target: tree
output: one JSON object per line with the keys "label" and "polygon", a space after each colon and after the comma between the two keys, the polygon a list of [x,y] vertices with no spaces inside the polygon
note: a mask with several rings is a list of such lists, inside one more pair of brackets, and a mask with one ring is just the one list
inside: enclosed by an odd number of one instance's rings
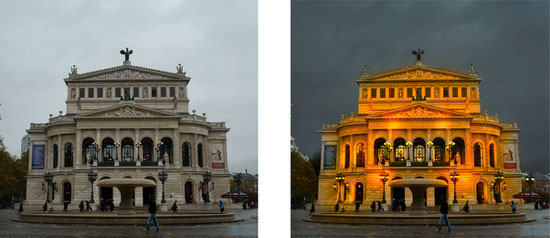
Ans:
{"label": "tree", "polygon": [[15,156],[11,156],[3,143],[3,138],[0,137],[0,207],[4,208],[11,205],[12,199],[12,195],[16,195],[18,197],[25,196],[26,188],[26,175],[28,168],[28,152],[24,153],[22,158],[18,160]]}
{"label": "tree", "polygon": [[311,161],[305,159],[303,155],[295,150],[291,150],[291,196],[292,202],[294,206],[300,206],[304,202],[304,198],[311,201],[315,199],[317,192],[318,182],[316,173],[311,162]]}
{"label": "tree", "polygon": [[321,160],[321,153],[322,152],[318,151],[316,152],[315,152],[311,160],[311,162],[315,171],[316,175],[319,176],[320,172],[321,164],[320,166]]}

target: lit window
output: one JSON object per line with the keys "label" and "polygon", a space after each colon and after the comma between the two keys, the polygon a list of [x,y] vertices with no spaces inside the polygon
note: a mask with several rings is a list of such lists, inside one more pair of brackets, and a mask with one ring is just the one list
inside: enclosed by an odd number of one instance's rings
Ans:
{"label": "lit window", "polygon": [[446,86],[444,89],[443,87],[443,97],[449,97],[449,90]]}
{"label": "lit window", "polygon": [[407,97],[409,98],[414,96],[413,93],[413,88],[407,88]]}
{"label": "lit window", "polygon": [[385,88],[381,88],[380,91],[380,98],[385,98],[386,97],[386,93]]}
{"label": "lit window", "polygon": [[389,91],[389,98],[394,98],[395,96],[395,89],[394,88],[390,88]]}
{"label": "lit window", "polygon": [[467,97],[467,88],[466,87],[462,87],[461,90],[461,97]]}
{"label": "lit window", "polygon": [[376,98],[377,96],[377,92],[376,88],[372,88],[371,91],[371,98]]}
{"label": "lit window", "polygon": [[454,97],[458,97],[458,88],[457,87],[453,87],[452,90],[452,96]]}
{"label": "lit window", "polygon": [[428,88],[424,88],[425,96],[426,97],[428,98],[431,97],[431,88],[430,88],[426,87]]}

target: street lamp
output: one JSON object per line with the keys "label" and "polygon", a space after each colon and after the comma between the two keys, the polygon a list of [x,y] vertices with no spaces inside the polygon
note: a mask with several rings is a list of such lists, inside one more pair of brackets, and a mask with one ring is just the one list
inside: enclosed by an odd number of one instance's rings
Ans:
{"label": "street lamp", "polygon": [[337,191],[338,195],[338,202],[340,202],[340,193],[341,193],[340,191],[341,183],[345,181],[345,176],[341,173],[337,173],[335,177],[335,181],[338,182],[338,187]]}
{"label": "street lamp", "polygon": [[504,175],[503,172],[499,171],[495,174],[495,185],[497,186],[498,190],[498,195],[495,199],[497,203],[502,203],[500,187],[500,181],[501,183],[504,179]]}
{"label": "street lamp", "polygon": [[413,144],[413,143],[409,141],[405,144],[407,147],[407,160],[410,160],[410,148]]}
{"label": "street lamp", "polygon": [[90,170],[89,174],[88,172],[88,179],[91,183],[91,194],[90,203],[95,203],[93,193],[93,183],[96,181],[97,177],[97,172],[96,174],[93,170]]}
{"label": "street lamp", "polygon": [[48,203],[50,202],[49,198],[49,194],[50,184],[51,183],[53,179],[53,175],[49,172],[45,173],[43,177],[44,177],[44,179],[48,186],[47,190],[47,194],[46,201]]}
{"label": "street lamp", "polygon": [[166,203],[164,189],[164,183],[167,179],[168,175],[164,170],[160,172],[159,171],[158,176],[159,179],[162,183],[162,198],[161,203]]}
{"label": "street lamp", "polygon": [[138,161],[140,161],[140,148],[142,145],[143,144],[139,141],[137,142],[135,143],[137,144],[135,144],[137,148],[138,152],[137,162]]}
{"label": "street lamp", "polygon": [[386,203],[385,190],[385,186],[386,180],[387,182],[389,178],[389,174],[387,172],[383,171],[379,174],[380,181],[381,180],[383,183],[383,196],[382,203],[384,204]]}
{"label": "street lamp", "polygon": [[[450,161],[452,157],[451,152],[452,154],[452,146],[455,146],[455,142],[454,141],[450,141],[452,142],[449,142],[446,148],[449,154],[449,161]],[[457,163],[456,158],[454,158],[454,164],[456,165]]]}
{"label": "street lamp", "polygon": [[91,161],[90,159],[90,164],[93,164],[93,159],[94,159],[97,160],[98,160],[98,153],[101,149],[99,143],[96,141],[95,141],[92,143],[95,149],[95,153],[94,157]]}
{"label": "street lamp", "polygon": [[242,175],[241,173],[237,173],[234,179],[235,183],[237,183],[238,187],[238,194],[237,203],[240,202],[241,202],[240,191],[240,185],[242,181]]}
{"label": "street lamp", "polygon": [[432,141],[428,141],[427,143],[428,151],[428,160],[431,161],[432,161],[431,154],[431,149],[433,146],[434,145]]}
{"label": "street lamp", "polygon": [[116,149],[115,151],[116,157],[115,155],[115,160],[119,161],[117,160],[119,160],[118,155],[118,148],[120,147],[120,143],[117,141],[115,141],[114,144]]}
{"label": "street lamp", "polygon": [[203,189],[207,190],[205,191],[207,192],[203,194],[203,199],[205,203],[209,203],[210,202],[209,193],[209,183],[212,179],[212,173],[208,171],[207,171],[202,175],[203,177],[203,181],[201,185],[202,185]]}
{"label": "street lamp", "polygon": [[[391,157],[391,153],[393,149],[393,147],[392,147],[390,142],[386,141],[384,144],[385,148],[386,146],[387,152],[388,157]],[[382,165],[386,164],[385,163],[386,157],[384,154],[383,160],[381,162]]]}
{"label": "street lamp", "polygon": [[532,185],[535,181],[535,178],[530,174],[529,173],[528,177],[525,178],[526,181],[529,185],[530,189],[530,197],[529,201],[530,203],[534,202],[532,200]]}
{"label": "street lamp", "polygon": [[457,204],[458,202],[456,196],[456,183],[459,179],[460,178],[460,174],[458,172],[454,171],[450,174],[450,178],[452,182],[453,180],[454,188],[454,195],[453,204]]}

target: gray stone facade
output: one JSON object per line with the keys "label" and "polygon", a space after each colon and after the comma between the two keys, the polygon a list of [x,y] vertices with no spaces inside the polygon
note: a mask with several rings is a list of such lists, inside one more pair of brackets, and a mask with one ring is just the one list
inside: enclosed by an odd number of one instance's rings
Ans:
{"label": "gray stone facade", "polygon": [[129,61],[125,61],[123,65],[78,75],[76,68],[72,69],[69,77],[64,79],[67,87],[66,113],[60,112],[58,116],[50,115],[48,123],[32,123],[27,132],[30,136],[30,157],[27,179],[27,193],[26,204],[32,206],[41,206],[45,203],[48,186],[44,179],[44,174],[50,171],[53,175],[53,180],[49,187],[50,199],[55,207],[62,207],[63,200],[71,200],[71,209],[78,209],[79,201],[90,200],[92,185],[88,179],[88,174],[92,169],[98,175],[93,187],[95,204],[99,204],[101,198],[112,198],[115,204],[120,203],[120,194],[116,188],[111,192],[95,186],[101,179],[126,177],[151,179],[158,184],[154,191],[137,188],[135,192],[135,205],[140,206],[146,203],[145,199],[153,193],[158,204],[161,200],[162,185],[157,176],[159,172],[164,170],[169,174],[165,186],[165,195],[168,205],[177,200],[178,204],[189,203],[203,203],[202,192],[207,186],[201,186],[204,173],[208,171],[214,175],[208,187],[211,201],[221,200],[221,195],[230,191],[226,141],[226,134],[229,130],[223,122],[208,122],[205,114],[189,113],[187,87],[190,79],[181,69],[176,73],[165,72],[131,65]]}

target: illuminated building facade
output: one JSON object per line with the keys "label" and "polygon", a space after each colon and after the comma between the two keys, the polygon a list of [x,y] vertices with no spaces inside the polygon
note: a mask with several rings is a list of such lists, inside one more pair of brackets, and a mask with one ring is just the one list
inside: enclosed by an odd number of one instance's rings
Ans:
{"label": "illuminated building facade", "polygon": [[[392,188],[387,185],[395,179],[423,177],[444,180],[449,186],[442,188],[428,188],[426,195],[426,203],[429,208],[439,204],[443,195],[452,203],[456,194],[457,203],[490,203],[511,201],[513,195],[521,191],[522,176],[520,170],[518,147],[519,130],[516,123],[501,123],[496,114],[492,116],[481,112],[479,86],[481,80],[472,65],[467,73],[434,68],[423,65],[418,54],[415,66],[373,74],[365,67],[357,82],[359,88],[358,113],[341,119],[339,124],[325,124],[320,131],[322,138],[322,156],[317,207],[326,210],[333,210],[339,199],[347,210],[352,209],[358,203],[368,206],[374,201],[381,201],[386,198],[387,204],[404,199],[410,205],[413,196],[408,188]],[[455,188],[450,174],[456,171],[459,175]]]}

